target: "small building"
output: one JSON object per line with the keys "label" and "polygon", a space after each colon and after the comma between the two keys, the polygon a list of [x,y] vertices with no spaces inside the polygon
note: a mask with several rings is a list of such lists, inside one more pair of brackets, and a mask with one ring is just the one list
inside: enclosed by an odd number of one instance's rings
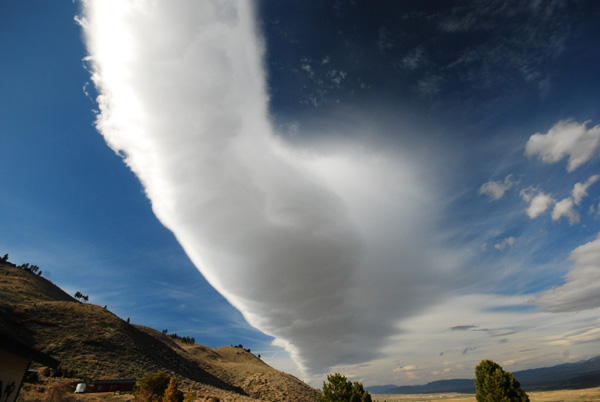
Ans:
{"label": "small building", "polygon": [[125,392],[133,391],[136,383],[136,379],[104,379],[100,380],[96,380],[93,385],[92,392],[114,392],[118,391]]}
{"label": "small building", "polygon": [[0,333],[0,401],[5,402],[15,402],[31,362],[34,361],[54,369],[58,367],[59,361],[41,352],[24,345],[14,339]]}

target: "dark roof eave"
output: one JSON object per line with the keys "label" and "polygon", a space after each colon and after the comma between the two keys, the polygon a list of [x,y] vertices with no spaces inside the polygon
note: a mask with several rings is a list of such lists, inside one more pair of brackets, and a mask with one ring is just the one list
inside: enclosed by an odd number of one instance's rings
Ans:
{"label": "dark roof eave", "polygon": [[0,333],[0,348],[2,348],[13,353],[29,359],[54,369],[56,369],[60,363],[59,361],[39,351],[26,346],[19,342]]}

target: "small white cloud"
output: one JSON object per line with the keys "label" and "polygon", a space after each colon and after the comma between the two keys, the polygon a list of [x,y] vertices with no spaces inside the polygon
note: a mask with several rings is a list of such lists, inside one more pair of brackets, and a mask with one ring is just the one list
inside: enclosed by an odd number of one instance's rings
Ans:
{"label": "small white cloud", "polygon": [[569,218],[569,222],[571,226],[572,225],[579,222],[580,220],[579,214],[573,209],[573,200],[570,198],[565,198],[555,204],[552,214],[552,220],[557,221],[563,216]]}
{"label": "small white cloud", "polygon": [[494,248],[501,251],[508,246],[512,246],[515,243],[516,239],[515,237],[508,237],[501,241],[501,242],[494,245]]}
{"label": "small white cloud", "polygon": [[555,312],[559,312],[578,311],[600,307],[600,234],[594,240],[578,247],[570,253],[569,260],[573,261],[574,265],[565,276],[565,284],[540,293],[531,303],[545,306],[546,311]]}
{"label": "small white cloud", "polygon": [[481,244],[480,249],[481,251],[485,251],[487,250],[487,246],[488,246],[487,242],[485,242]]}
{"label": "small white cloud", "polygon": [[512,181],[512,174],[505,177],[504,181],[490,181],[482,185],[479,190],[479,195],[485,195],[489,196],[491,200],[497,200],[503,197],[505,193],[518,182]]}
{"label": "small white cloud", "polygon": [[550,194],[546,194],[541,191],[534,189],[530,187],[530,188],[522,190],[520,194],[523,199],[524,200],[529,203],[529,207],[526,210],[527,215],[532,219],[536,218],[545,212],[555,201]]}
{"label": "small white cloud", "polygon": [[587,128],[588,121],[580,124],[572,120],[561,120],[552,127],[546,134],[538,133],[531,136],[527,142],[525,154],[528,156],[539,156],[543,162],[550,163],[558,162],[566,156],[569,156],[569,161],[567,167],[567,171],[571,172],[591,158],[598,147],[600,143],[600,124],[591,128]]}
{"label": "small white cloud", "polygon": [[583,197],[587,196],[587,189],[600,178],[600,175],[594,175],[589,178],[585,183],[576,183],[572,191],[572,194],[575,205],[579,205]]}

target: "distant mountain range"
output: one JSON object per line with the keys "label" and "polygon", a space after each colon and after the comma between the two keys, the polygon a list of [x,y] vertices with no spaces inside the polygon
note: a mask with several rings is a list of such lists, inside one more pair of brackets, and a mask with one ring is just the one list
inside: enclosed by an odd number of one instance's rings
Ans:
{"label": "distant mountain range", "polygon": [[[574,363],[561,364],[556,366],[512,372],[525,391],[542,391],[564,389],[579,389],[600,386],[600,356],[591,359]],[[454,392],[459,393],[475,393],[474,379],[437,380],[424,385],[408,386],[385,385],[366,387],[371,394],[411,394],[446,393]]]}

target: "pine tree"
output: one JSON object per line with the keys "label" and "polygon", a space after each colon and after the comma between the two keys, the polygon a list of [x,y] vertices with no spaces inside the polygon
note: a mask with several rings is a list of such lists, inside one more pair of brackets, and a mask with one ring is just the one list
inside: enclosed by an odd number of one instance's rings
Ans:
{"label": "pine tree", "polygon": [[323,388],[322,393],[318,398],[318,402],[371,402],[371,395],[365,390],[360,382],[355,382],[353,383],[344,376],[336,372],[335,374],[327,376],[327,382],[323,382]]}
{"label": "pine tree", "polygon": [[483,360],[475,369],[475,376],[476,396],[477,402],[529,402],[529,397],[521,388],[519,383],[510,372],[505,372],[500,365],[490,360]]}

